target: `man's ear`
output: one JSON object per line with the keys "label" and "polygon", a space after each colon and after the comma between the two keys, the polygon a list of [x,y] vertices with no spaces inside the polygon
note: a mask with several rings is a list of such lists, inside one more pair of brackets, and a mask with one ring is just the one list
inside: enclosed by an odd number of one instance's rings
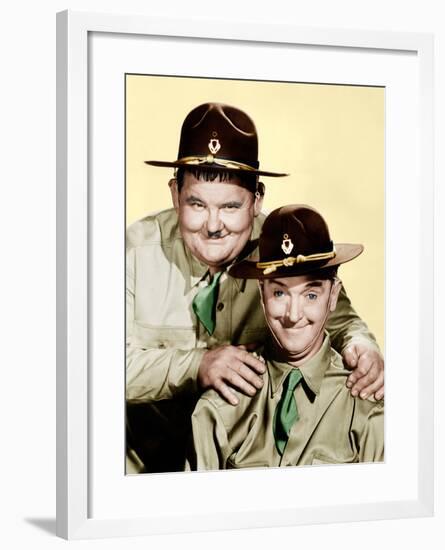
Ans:
{"label": "man's ear", "polygon": [[342,284],[341,280],[336,277],[335,277],[333,281],[331,289],[330,304],[330,312],[333,312],[336,308],[339,295],[342,285]]}
{"label": "man's ear", "polygon": [[262,195],[261,193],[257,191],[254,196],[254,217],[258,216],[261,212],[262,207],[264,198],[264,192]]}
{"label": "man's ear", "polygon": [[168,184],[170,189],[172,200],[173,205],[176,211],[178,211],[179,207],[179,195],[178,186],[176,178],[171,178],[173,179],[170,179]]}

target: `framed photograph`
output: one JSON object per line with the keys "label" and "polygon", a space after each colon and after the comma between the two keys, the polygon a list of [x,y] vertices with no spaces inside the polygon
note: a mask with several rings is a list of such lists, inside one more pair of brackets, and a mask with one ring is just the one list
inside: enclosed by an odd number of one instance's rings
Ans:
{"label": "framed photograph", "polygon": [[[58,159],[57,172],[58,242],[57,533],[64,538],[84,538],[421,516],[433,514],[433,325],[432,36],[421,34],[304,29],[289,25],[268,25],[195,19],[184,20],[63,12],[58,14],[57,43]],[[235,106],[252,116],[258,133],[260,169],[290,174],[288,178],[262,179],[267,187],[263,205],[266,213],[284,204],[311,204],[324,215],[336,242],[364,242],[366,252],[340,274],[354,306],[369,326],[385,356],[385,463],[323,465],[286,468],[251,468],[228,471],[170,472],[131,475],[126,465],[125,348],[125,229],[151,212],[172,208],[169,184],[174,168],[146,165],[145,160],[176,160],[182,121],[194,107],[209,102]]]}

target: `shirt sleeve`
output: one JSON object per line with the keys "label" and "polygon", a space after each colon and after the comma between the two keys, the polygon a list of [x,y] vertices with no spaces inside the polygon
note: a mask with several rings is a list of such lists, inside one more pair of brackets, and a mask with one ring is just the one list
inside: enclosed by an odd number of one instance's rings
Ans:
{"label": "shirt sleeve", "polygon": [[133,339],[134,311],[134,252],[130,249],[127,256],[126,297],[126,397],[129,402],[143,402],[169,399],[182,392],[198,392],[197,378],[199,366],[206,349],[151,348],[135,344]]}
{"label": "shirt sleeve", "polygon": [[326,327],[329,332],[332,346],[340,355],[348,345],[355,342],[364,342],[378,351],[380,351],[375,338],[364,321],[358,315],[353,308],[344,288],[342,286],[339,296],[336,309],[330,316]]}
{"label": "shirt sleeve", "polygon": [[356,409],[352,426],[352,434],[358,450],[359,458],[360,462],[384,462],[384,402],[380,401],[374,404],[368,401],[356,397]]}
{"label": "shirt sleeve", "polygon": [[194,449],[194,459],[193,469],[200,470],[217,470],[226,468],[227,459],[230,455],[232,451],[230,447],[227,430],[217,409],[212,402],[204,396],[198,402],[192,417],[193,443]]}

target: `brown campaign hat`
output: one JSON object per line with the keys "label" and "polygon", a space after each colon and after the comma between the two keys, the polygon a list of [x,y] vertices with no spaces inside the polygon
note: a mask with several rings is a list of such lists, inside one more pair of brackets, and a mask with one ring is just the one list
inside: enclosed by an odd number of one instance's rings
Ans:
{"label": "brown campaign hat", "polygon": [[258,153],[258,139],[255,126],[251,118],[241,110],[234,107],[218,103],[205,103],[195,108],[187,115],[182,126],[177,160],[171,161],[145,161],[148,165],[168,167],[194,167],[205,170],[220,171],[235,173],[245,172],[256,175],[278,177],[288,174],[271,172],[259,169]]}
{"label": "brown campaign hat", "polygon": [[305,205],[288,205],[279,208],[270,213],[263,225],[259,240],[259,261],[253,261],[245,260],[233,265],[228,272],[234,277],[246,279],[255,279],[276,278],[302,275],[347,262],[359,255],[363,250],[363,244],[334,244],[330,237],[328,227],[322,216],[312,207]]}

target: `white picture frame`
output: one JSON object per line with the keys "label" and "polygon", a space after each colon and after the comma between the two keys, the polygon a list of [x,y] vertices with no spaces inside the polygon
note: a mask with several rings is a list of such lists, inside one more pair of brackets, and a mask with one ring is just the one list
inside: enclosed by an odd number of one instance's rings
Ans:
{"label": "white picture frame", "polygon": [[[426,516],[433,514],[433,249],[432,36],[425,34],[304,29],[289,25],[270,25],[218,20],[153,18],[140,16],[61,12],[57,21],[57,405],[57,534],[65,538],[88,538],[327,522]],[[91,61],[91,38],[96,35],[110,37],[115,45],[129,37],[139,40],[160,39],[174,50],[189,41],[203,45],[214,41],[242,49],[260,44],[278,48],[310,48],[323,56],[325,52],[353,52],[357,57],[371,51],[384,60],[391,55],[396,66],[409,56],[411,61],[407,70],[418,84],[410,97],[411,105],[415,104],[413,147],[416,154],[405,159],[407,172],[398,172],[401,155],[389,151],[386,169],[389,221],[394,217],[394,205],[403,196],[405,213],[397,214],[398,231],[388,224],[387,265],[392,266],[387,287],[396,298],[387,295],[387,356],[395,360],[387,362],[387,424],[400,424],[407,413],[390,404],[403,404],[404,387],[410,392],[410,423],[413,427],[415,459],[403,461],[412,486],[406,493],[400,486],[381,500],[371,497],[360,502],[311,502],[309,506],[265,504],[261,508],[235,503],[229,508],[206,512],[195,503],[171,513],[149,511],[133,506],[128,514],[96,513],[94,489],[99,491],[91,450],[100,431],[91,428],[95,397],[93,370],[97,366],[95,351],[97,312],[92,294],[94,275],[91,265],[101,263],[93,255],[98,248],[90,243],[97,222],[97,194],[91,183],[95,177],[91,147],[94,137],[90,122],[92,107],[89,103],[93,65]],[[389,370],[403,351],[403,332],[391,331],[394,326],[403,324],[405,289],[415,297],[414,333],[410,334],[411,356],[407,355],[414,382],[397,381]],[[152,496],[164,485],[180,488],[180,492],[192,491],[196,484],[215,483],[215,491],[224,491],[219,472],[178,478],[174,473],[153,478]],[[394,280],[407,258],[412,262],[411,289]],[[237,476],[236,483],[254,488],[262,472],[249,471]],[[361,476],[383,475],[374,471],[369,469],[353,472],[357,484]],[[402,188],[397,176],[408,176],[411,171],[412,184]],[[316,469],[318,477],[330,483],[330,471]],[[391,460],[391,438],[385,469],[398,467]],[[393,125],[389,139],[396,139],[401,130]],[[105,216],[100,225],[107,229],[112,222]],[[123,406],[118,404],[117,420],[122,417]],[[143,481],[133,476],[132,486]],[[420,299],[421,288],[429,289]],[[116,500],[124,499],[112,491]],[[403,232],[409,237],[402,242]],[[115,202],[123,201],[123,193]]]}

